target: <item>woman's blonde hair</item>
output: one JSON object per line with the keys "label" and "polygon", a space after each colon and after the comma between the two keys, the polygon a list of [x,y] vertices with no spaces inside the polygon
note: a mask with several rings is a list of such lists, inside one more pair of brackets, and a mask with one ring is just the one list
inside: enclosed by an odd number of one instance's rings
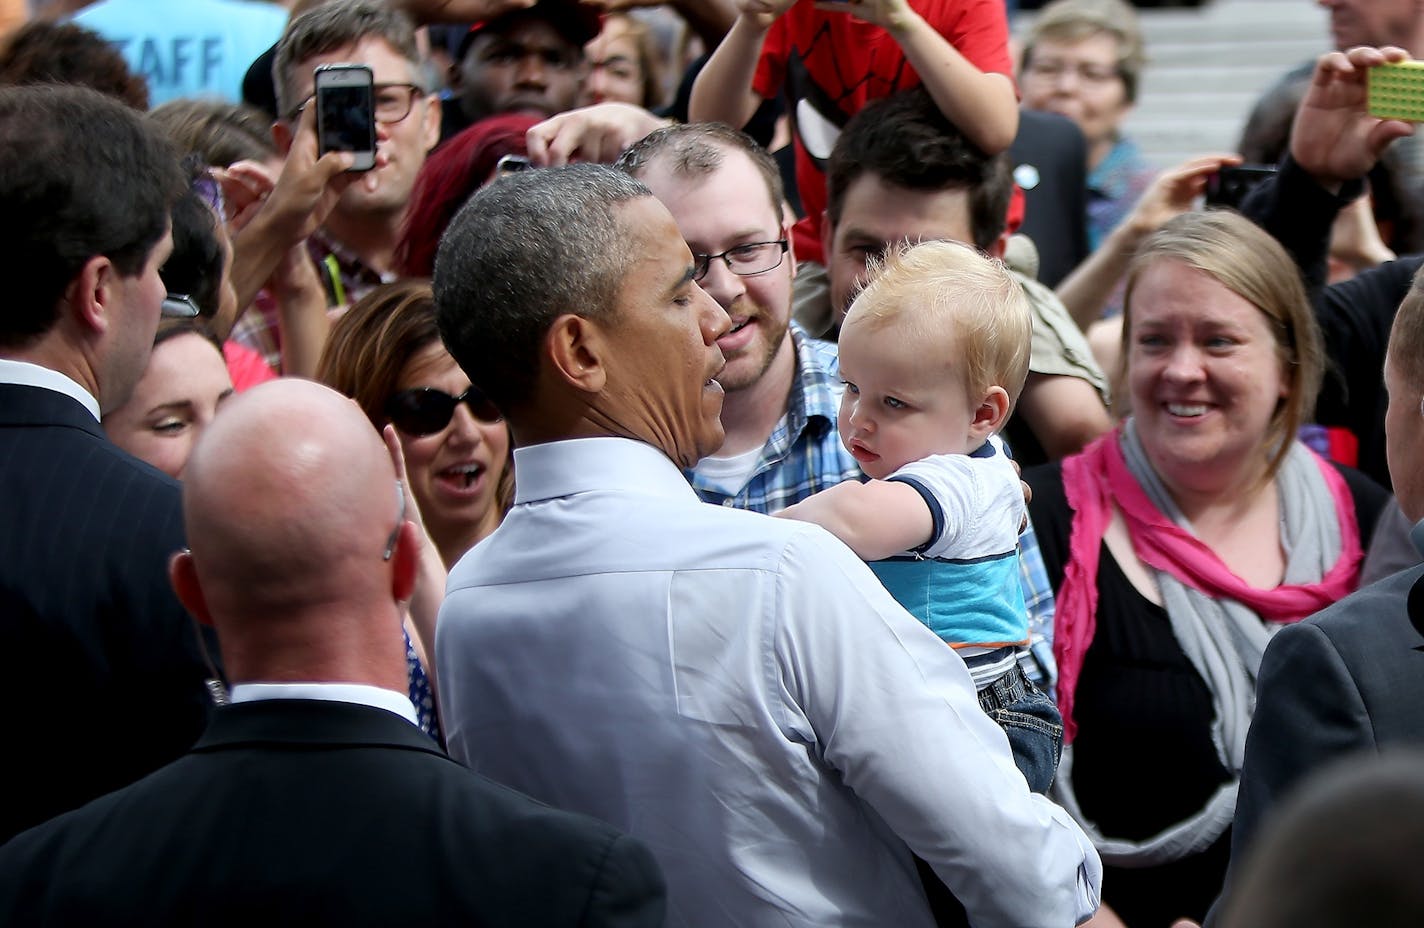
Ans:
{"label": "woman's blonde hair", "polygon": [[1301,425],[1310,420],[1322,380],[1325,363],[1321,335],[1298,270],[1282,246],[1266,232],[1238,214],[1226,209],[1186,213],[1170,220],[1144,242],[1131,263],[1127,278],[1121,348],[1122,365],[1127,366],[1132,336],[1134,288],[1147,268],[1161,260],[1174,260],[1202,272],[1256,307],[1269,320],[1288,393],[1278,404],[1263,438],[1271,453],[1263,480],[1275,475]]}

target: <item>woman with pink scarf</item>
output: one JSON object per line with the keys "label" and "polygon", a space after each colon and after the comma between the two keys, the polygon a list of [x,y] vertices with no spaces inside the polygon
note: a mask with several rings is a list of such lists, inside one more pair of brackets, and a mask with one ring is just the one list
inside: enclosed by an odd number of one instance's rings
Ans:
{"label": "woman with pink scarf", "polygon": [[1133,414],[1116,430],[1065,461],[1029,471],[1032,517],[1057,599],[1054,646],[1066,745],[1053,793],[1095,840],[1105,865],[1104,902],[1130,928],[1164,928],[1178,917],[1200,920],[1220,889],[1229,854],[1229,831],[1260,656],[1273,630],[1321,609],[1356,588],[1361,556],[1386,495],[1364,476],[1330,465],[1293,438],[1308,417],[1322,377],[1322,343],[1297,271],[1277,242],[1233,212],[1179,215],[1143,244],[1129,272],[1122,348],[1124,389]]}

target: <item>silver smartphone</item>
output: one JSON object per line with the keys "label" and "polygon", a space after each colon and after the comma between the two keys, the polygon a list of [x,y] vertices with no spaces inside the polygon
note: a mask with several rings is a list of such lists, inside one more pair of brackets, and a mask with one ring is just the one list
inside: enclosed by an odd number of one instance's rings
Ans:
{"label": "silver smartphone", "polygon": [[314,74],[315,103],[317,107],[317,133],[320,154],[335,151],[351,152],[356,158],[349,171],[359,172],[374,169],[377,144],[374,111],[374,83],[371,69],[365,65],[349,64],[332,64],[316,67]]}

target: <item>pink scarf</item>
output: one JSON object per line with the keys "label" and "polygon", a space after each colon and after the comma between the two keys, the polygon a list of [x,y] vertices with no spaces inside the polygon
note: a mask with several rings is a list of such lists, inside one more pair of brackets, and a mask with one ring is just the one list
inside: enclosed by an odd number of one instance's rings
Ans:
{"label": "pink scarf", "polygon": [[1333,499],[1341,536],[1341,555],[1319,582],[1257,590],[1239,578],[1202,542],[1170,520],[1153,505],[1126,464],[1119,443],[1118,430],[1100,437],[1079,454],[1063,460],[1062,477],[1068,505],[1074,511],[1063,583],[1056,600],[1054,652],[1059,674],[1057,692],[1066,741],[1072,742],[1077,730],[1073,716],[1074,696],[1084,656],[1094,637],[1098,594],[1096,584],[1102,540],[1115,504],[1124,516],[1135,554],[1148,566],[1166,572],[1205,595],[1239,601],[1269,622],[1286,623],[1301,620],[1348,594],[1355,588],[1362,554],[1352,496],[1342,476],[1327,462],[1315,456]]}

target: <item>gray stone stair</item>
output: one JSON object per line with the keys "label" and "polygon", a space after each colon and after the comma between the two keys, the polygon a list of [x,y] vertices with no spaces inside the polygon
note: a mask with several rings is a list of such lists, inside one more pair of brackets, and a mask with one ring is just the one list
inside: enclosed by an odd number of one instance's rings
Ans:
{"label": "gray stone stair", "polygon": [[[1165,168],[1202,153],[1233,150],[1246,116],[1261,92],[1287,71],[1329,49],[1328,13],[1309,0],[1219,0],[1197,9],[1148,9],[1139,11],[1148,57],[1136,107],[1124,126],[1154,164]],[[1015,36],[1024,36],[1035,14],[1022,13],[1014,23]]]}

